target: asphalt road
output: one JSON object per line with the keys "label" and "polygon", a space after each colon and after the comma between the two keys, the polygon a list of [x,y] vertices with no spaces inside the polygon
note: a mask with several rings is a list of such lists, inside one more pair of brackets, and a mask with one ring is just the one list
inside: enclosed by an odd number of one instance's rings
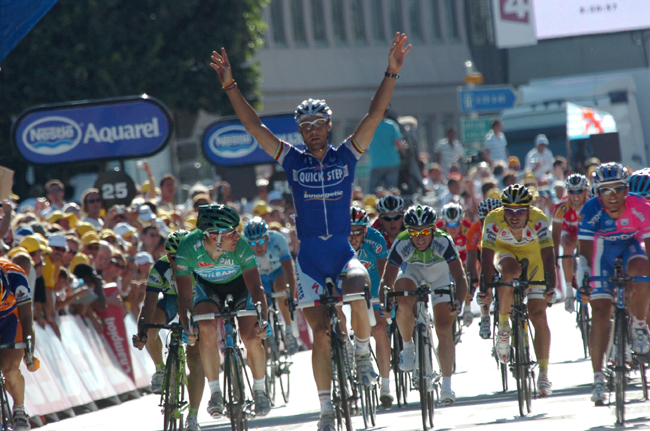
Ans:
{"label": "asphalt road", "polygon": [[[532,413],[524,417],[519,416],[514,378],[510,377],[508,393],[501,393],[500,374],[490,353],[492,342],[480,339],[478,335],[478,318],[465,332],[457,349],[457,370],[452,379],[452,385],[458,400],[453,406],[435,408],[434,428],[438,430],[462,429],[467,430],[520,430],[523,425],[529,431],[554,429],[589,430],[613,429],[615,421],[613,393],[610,406],[595,407],[590,400],[592,377],[590,361],[583,357],[580,334],[575,325],[575,315],[566,313],[560,303],[548,310],[552,339],[549,376],[553,384],[553,395],[547,398],[533,400]],[[319,414],[317,393],[312,376],[310,352],[302,352],[294,356],[290,404],[276,406],[268,417],[249,422],[250,429],[267,430],[315,430]],[[102,431],[127,430],[150,431],[162,429],[162,416],[158,406],[159,396],[148,395],[122,404],[47,425],[41,429],[45,431],[65,430]],[[417,393],[411,391],[407,407],[378,411],[378,430],[421,430],[421,418]],[[633,374],[627,394],[626,428],[650,429],[650,402],[643,402],[639,374]],[[214,421],[204,410],[208,396],[207,391],[198,417],[203,431],[229,430],[231,425],[225,420]],[[362,417],[354,417],[355,429],[363,429]]]}

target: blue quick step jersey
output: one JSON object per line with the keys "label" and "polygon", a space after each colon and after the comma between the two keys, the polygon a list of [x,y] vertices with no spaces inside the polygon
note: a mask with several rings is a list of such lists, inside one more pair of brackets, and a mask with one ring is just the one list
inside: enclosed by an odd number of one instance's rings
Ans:
{"label": "blue quick step jersey", "polygon": [[291,188],[296,214],[296,229],[299,240],[333,235],[348,238],[350,230],[349,210],[355,166],[363,151],[356,143],[352,136],[336,148],[330,146],[321,162],[305,149],[299,149],[281,140],[274,157],[283,167],[286,172],[288,182]]}

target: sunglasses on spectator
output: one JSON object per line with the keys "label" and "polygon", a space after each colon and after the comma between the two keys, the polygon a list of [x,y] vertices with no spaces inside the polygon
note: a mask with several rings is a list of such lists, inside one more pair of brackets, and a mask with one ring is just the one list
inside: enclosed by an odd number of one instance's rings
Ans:
{"label": "sunglasses on spectator", "polygon": [[125,269],[125,266],[121,264],[116,260],[111,258],[110,263],[119,268],[122,270]]}
{"label": "sunglasses on spectator", "polygon": [[402,218],[402,214],[397,214],[399,215],[389,216],[381,216],[380,218],[385,221],[394,221],[398,220]]}
{"label": "sunglasses on spectator", "polygon": [[529,209],[527,208],[504,208],[504,210],[505,214],[510,216],[515,215],[523,215]]}
{"label": "sunglasses on spectator", "polygon": [[417,230],[412,229],[408,229],[409,236],[413,238],[415,238],[419,236],[427,236],[431,233],[433,229],[431,228],[427,228],[419,231]]}
{"label": "sunglasses on spectator", "polygon": [[251,246],[263,245],[266,242],[267,238],[265,237],[266,238],[257,239],[259,240],[248,241]]}
{"label": "sunglasses on spectator", "polygon": [[89,199],[85,202],[88,204],[91,204],[101,202],[101,198],[97,198],[95,199]]}
{"label": "sunglasses on spectator", "polygon": [[52,250],[63,252],[67,251],[65,247],[62,247],[50,246]]}
{"label": "sunglasses on spectator", "polygon": [[617,186],[611,187],[599,187],[597,190],[600,195],[608,195],[621,193],[625,191],[626,187],[626,186],[622,184]]}
{"label": "sunglasses on spectator", "polygon": [[361,229],[359,230],[351,230],[350,232],[350,236],[359,236],[365,233],[365,229]]}
{"label": "sunglasses on spectator", "polygon": [[75,254],[79,251],[77,250],[67,249],[69,250],[66,250],[67,253]]}
{"label": "sunglasses on spectator", "polygon": [[460,226],[460,222],[449,222],[451,223],[446,223],[446,226],[450,228],[454,228]]}
{"label": "sunglasses on spectator", "polygon": [[325,119],[316,119],[318,120],[310,121],[305,121],[299,124],[299,128],[302,130],[306,130],[309,131],[315,129],[319,129],[323,127],[327,122],[327,120]]}
{"label": "sunglasses on spectator", "polygon": [[99,250],[99,245],[97,244],[91,244],[86,246],[89,250]]}
{"label": "sunglasses on spectator", "polygon": [[579,194],[583,193],[586,189],[582,190],[571,189],[571,190],[567,191],[571,194]]}

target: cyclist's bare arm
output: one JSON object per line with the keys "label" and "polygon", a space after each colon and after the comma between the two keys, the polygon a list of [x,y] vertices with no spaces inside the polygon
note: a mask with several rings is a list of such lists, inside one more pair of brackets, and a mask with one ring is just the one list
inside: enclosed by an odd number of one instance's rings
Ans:
{"label": "cyclist's bare arm", "polygon": [[494,265],[494,258],[495,254],[494,250],[483,247],[481,254],[481,272],[485,277],[486,282],[491,283],[493,277],[496,272]]}
{"label": "cyclist's bare arm", "polygon": [[[250,105],[244,98],[240,91],[236,87],[226,92],[230,100],[236,114],[246,129],[257,141],[260,145],[269,155],[274,156],[279,144],[279,140],[261,121],[258,115]],[[230,63],[225,48],[221,48],[221,53],[213,51],[210,65],[218,74],[222,86],[228,88],[234,81]]]}
{"label": "cyclist's bare arm", "polygon": [[138,318],[139,323],[140,318],[144,318],[144,323],[147,324],[151,322],[153,315],[158,299],[159,294],[156,292],[146,292],[145,299]]}
{"label": "cyclist's bare arm", "polygon": [[184,328],[187,328],[189,323],[186,314],[183,310],[193,310],[192,297],[193,292],[192,279],[192,275],[177,275],[176,278],[178,294],[178,302],[179,318]]}
{"label": "cyclist's bare arm", "polygon": [[450,272],[456,284],[456,292],[455,296],[458,301],[463,302],[467,294],[468,288],[467,282],[464,269],[461,261],[457,259],[453,261],[448,264]]}
{"label": "cyclist's bare arm", "polygon": [[296,291],[296,277],[295,270],[292,259],[290,258],[281,263],[281,265],[285,274],[287,283],[288,283],[290,291],[290,297],[295,299]]}
{"label": "cyclist's bare arm", "polygon": [[396,279],[399,272],[399,267],[389,262],[386,266],[382,279],[380,283],[380,287],[379,291],[380,299],[383,303],[383,286],[387,286],[392,290]]}
{"label": "cyclist's bare arm", "polygon": [[556,256],[553,247],[546,247],[541,249],[541,256],[544,268],[544,272],[548,275],[547,285],[555,288],[557,284],[556,274],[557,274],[555,265],[556,261]]}
{"label": "cyclist's bare arm", "polygon": [[[474,280],[477,278],[476,267],[477,258],[478,254],[477,250],[467,250],[467,270],[469,271],[470,277]],[[469,279],[468,282],[470,281]]]}
{"label": "cyclist's bare arm", "polygon": [[562,223],[560,222],[555,222],[555,220],[552,224],[552,235],[553,245],[554,251],[556,256],[559,256],[559,248],[561,239],[561,235]]}
{"label": "cyclist's bare arm", "polygon": [[22,327],[23,335],[23,339],[26,339],[26,337],[31,335],[33,340],[35,341],[34,327],[33,322],[33,317],[32,302],[23,303],[17,307],[18,318],[20,323]]}
{"label": "cyclist's bare arm", "polygon": [[646,254],[650,260],[650,236],[649,238],[645,238],[644,242],[645,246]]}
{"label": "cyclist's bare arm", "polygon": [[[593,258],[593,254],[594,240],[585,240],[581,239],[579,242],[579,256],[584,257],[587,265],[591,265],[591,263]],[[579,285],[583,280],[577,280]]]}
{"label": "cyclist's bare arm", "polygon": [[[396,79],[385,77],[379,87],[371,103],[368,114],[364,117],[354,133],[355,140],[359,147],[364,150],[368,148],[377,127],[383,118],[386,109],[391,99],[395,84]],[[411,44],[405,47],[407,38],[404,34],[396,33],[388,57],[389,61],[388,65],[387,72],[393,74],[398,74],[402,67],[405,56],[411,48]]]}
{"label": "cyclist's bare arm", "polygon": [[253,303],[261,302],[262,306],[262,316],[267,316],[268,312],[267,307],[267,303],[264,289],[261,280],[258,268],[254,267],[255,268],[250,268],[243,271],[243,278],[246,286],[252,298]]}
{"label": "cyclist's bare arm", "polygon": [[[386,268],[387,258],[376,259],[376,263],[378,274],[384,274],[385,268]],[[380,286],[382,286],[381,283]]]}

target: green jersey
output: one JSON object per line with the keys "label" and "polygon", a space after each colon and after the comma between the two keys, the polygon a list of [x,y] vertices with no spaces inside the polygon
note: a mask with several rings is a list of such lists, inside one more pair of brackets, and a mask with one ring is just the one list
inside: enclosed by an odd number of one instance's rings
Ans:
{"label": "green jersey", "polygon": [[177,276],[193,275],[213,284],[225,284],[242,275],[244,270],[256,267],[255,255],[251,247],[245,239],[239,238],[235,252],[223,252],[217,261],[212,260],[203,244],[204,236],[202,230],[196,229],[183,239],[177,249],[176,258]]}

